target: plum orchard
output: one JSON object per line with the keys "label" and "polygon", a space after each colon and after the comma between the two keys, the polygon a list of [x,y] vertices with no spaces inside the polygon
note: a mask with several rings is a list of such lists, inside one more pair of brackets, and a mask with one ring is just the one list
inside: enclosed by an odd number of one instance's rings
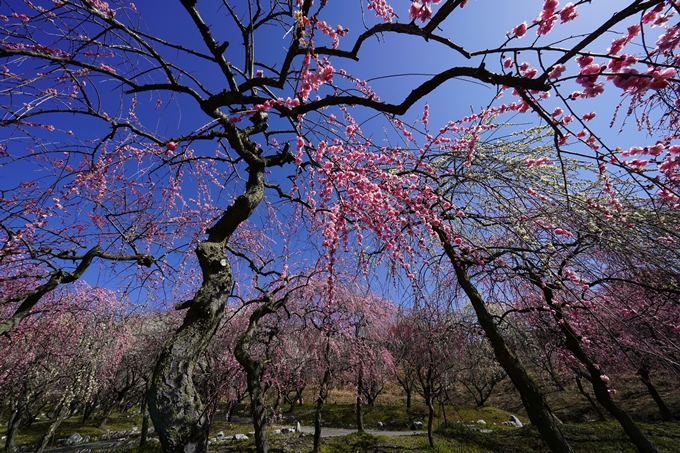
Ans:
{"label": "plum orchard", "polygon": [[[657,219],[677,209],[679,176],[677,47],[680,42],[679,3],[669,0],[619,1],[611,13],[589,18],[590,1],[536,3],[536,17],[505,30],[488,30],[485,18],[474,31],[499,40],[483,49],[461,47],[445,30],[457,20],[469,21],[465,0],[424,1],[390,5],[385,1],[183,1],[146,12],[127,2],[55,1],[5,2],[0,8],[0,48],[3,106],[1,149],[0,234],[1,333],[10,333],[36,310],[50,308],[49,294],[91,274],[153,305],[164,301],[186,311],[184,322],[161,351],[149,389],[149,409],[165,452],[207,451],[208,416],[192,377],[197,360],[219,327],[230,300],[246,302],[255,307],[241,350],[256,332],[259,319],[286,307],[290,293],[315,273],[327,273],[329,302],[333,302],[339,259],[348,251],[358,251],[356,266],[367,271],[374,258],[401,271],[417,286],[413,264],[433,252],[446,255],[460,288],[467,294],[500,362],[520,392],[529,415],[552,451],[570,451],[540,392],[506,344],[470,271],[495,262],[493,232],[466,237],[466,225],[527,227],[548,243],[565,241],[579,234],[546,215],[526,215],[512,196],[531,197],[530,204],[551,204],[551,194],[542,184],[527,186],[522,178],[527,169],[555,168],[568,212],[574,190],[567,175],[570,159],[591,162],[598,195],[578,205],[606,220],[605,228],[624,229],[638,221],[629,217],[630,200],[641,196]],[[418,82],[405,82],[407,95],[393,103],[359,76],[363,69],[377,70],[364,55],[376,39],[387,45],[403,39],[449,63]],[[519,113],[531,113],[552,130],[552,148],[537,144],[512,158],[490,162],[482,152],[483,136]],[[427,96],[436,96],[461,77],[493,89],[489,106],[431,129]],[[597,101],[612,92],[623,96],[612,122],[628,120],[648,136],[636,147],[607,142],[605,130],[594,130]],[[677,231],[669,222],[663,235],[650,240],[677,247]],[[374,130],[384,130],[394,147],[373,141]],[[247,354],[237,353],[240,363],[257,371]],[[478,168],[487,162],[495,176],[488,179]],[[259,433],[258,450],[267,450],[266,434]],[[409,124],[415,109],[424,112],[415,126]],[[544,265],[530,279],[550,271]],[[566,28],[587,18],[580,29]],[[491,191],[491,180],[504,190]],[[654,451],[641,440],[640,450]]]}

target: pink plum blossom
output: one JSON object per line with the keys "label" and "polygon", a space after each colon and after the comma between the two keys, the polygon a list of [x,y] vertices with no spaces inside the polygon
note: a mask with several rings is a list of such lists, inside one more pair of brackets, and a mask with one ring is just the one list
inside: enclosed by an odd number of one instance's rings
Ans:
{"label": "pink plum blossom", "polygon": [[511,37],[515,37],[520,38],[524,36],[526,34],[527,30],[527,24],[528,23],[524,22],[514,27],[510,34]]}
{"label": "pink plum blossom", "polygon": [[569,22],[573,20],[578,16],[578,12],[576,11],[576,7],[571,2],[566,4],[564,8],[559,12],[562,25],[563,24]]}
{"label": "pink plum blossom", "polygon": [[549,78],[555,80],[553,79],[558,79],[563,73],[566,69],[566,68],[563,64],[559,64],[555,66],[554,66],[552,70],[549,73]]}

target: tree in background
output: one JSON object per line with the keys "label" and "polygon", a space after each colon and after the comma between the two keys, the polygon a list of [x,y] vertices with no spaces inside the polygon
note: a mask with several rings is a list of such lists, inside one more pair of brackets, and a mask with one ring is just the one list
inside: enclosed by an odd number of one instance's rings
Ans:
{"label": "tree in background", "polygon": [[399,346],[401,360],[407,361],[415,376],[415,390],[423,397],[428,408],[428,422],[427,429],[430,446],[434,448],[433,423],[437,403],[460,369],[461,353],[466,340],[458,322],[455,312],[455,303],[446,292],[446,286],[442,285],[433,291],[422,295],[422,300],[417,300],[411,309],[401,314],[394,324],[392,335]]}
{"label": "tree in background", "polygon": [[61,422],[85,401],[93,397],[114,378],[120,358],[120,351],[126,349],[126,326],[119,322],[124,309],[118,294],[79,283],[72,293],[68,291],[56,291],[48,295],[41,304],[45,305],[45,312],[32,318],[0,339],[0,348],[3,352],[0,367],[0,389],[11,403],[13,411],[10,415],[5,451],[12,452],[16,435],[20,427],[36,417],[41,409],[49,407],[51,411],[51,421],[36,451],[41,452],[45,449]]}

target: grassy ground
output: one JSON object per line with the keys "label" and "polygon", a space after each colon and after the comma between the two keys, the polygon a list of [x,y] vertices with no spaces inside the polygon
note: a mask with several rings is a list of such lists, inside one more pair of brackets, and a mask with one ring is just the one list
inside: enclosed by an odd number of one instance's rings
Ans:
{"label": "grassy ground", "polygon": [[[130,431],[134,426],[141,430],[141,417],[133,412],[129,414],[115,414],[109,418],[104,428],[99,428],[102,419],[97,419],[82,423],[82,416],[77,415],[66,419],[61,423],[52,440],[53,445],[57,439],[69,437],[72,434],[77,432],[84,437],[88,436],[98,438],[109,430],[109,432],[120,431]],[[29,426],[21,428],[17,436],[16,445],[37,444],[41,439],[51,422],[44,417],[35,421]],[[7,420],[3,420],[2,424],[0,424],[0,437],[7,435]]]}
{"label": "grassy ground", "polygon": [[[430,449],[426,436],[393,437],[356,434],[344,437],[323,439],[323,453],[432,453],[522,453],[549,452],[537,432],[530,426],[520,429],[503,426],[502,422],[508,420],[511,414],[517,415],[523,422],[528,422],[513,392],[503,393],[491,401],[496,405],[511,410],[507,411],[494,407],[475,408],[461,400],[454,406],[446,406],[446,415],[450,427],[444,427],[444,415],[439,408],[434,424],[436,432],[434,449]],[[633,453],[637,451],[616,421],[598,422],[585,421],[593,418],[587,405],[578,394],[568,392],[549,396],[565,423],[562,428],[575,453]],[[650,440],[661,453],[680,452],[680,422],[667,423],[655,421],[653,406],[648,405],[646,393],[638,393],[633,389],[628,395],[624,391],[619,401],[631,411]],[[401,429],[415,421],[427,422],[427,409],[421,401],[415,400],[411,410],[405,410],[404,400],[392,393],[379,401],[379,407],[364,406],[364,422],[366,429],[376,429],[378,422],[393,423],[395,429]],[[107,431],[129,431],[133,427],[141,428],[141,419],[138,413],[114,414],[103,429],[99,428],[100,420],[96,419],[83,424],[81,417],[77,416],[64,420],[54,439],[67,437],[77,431],[83,436],[99,437]],[[353,403],[353,392],[336,391],[324,407],[323,417],[326,426],[352,428],[356,427],[356,415]],[[312,445],[311,437],[300,438],[296,435],[279,435],[270,437],[274,453],[310,453]],[[50,422],[43,419],[20,431],[16,445],[37,443]],[[225,422],[221,411],[211,429],[212,436],[221,431],[228,436],[252,431],[252,425]],[[312,425],[314,404],[284,408],[281,416],[284,420],[291,416],[305,425]],[[212,451],[218,453],[248,453],[256,451],[251,435],[251,440],[210,447]],[[480,428],[493,429],[492,433],[481,433],[469,429],[472,424],[481,418],[487,423]],[[129,453],[161,453],[158,446],[151,445],[142,449],[132,449]],[[0,437],[6,435],[6,419],[0,426]],[[668,394],[675,410],[680,405]]]}
{"label": "grassy ground", "polygon": [[[430,448],[426,436],[391,437],[366,434],[354,434],[347,436],[322,439],[322,453],[395,453],[399,452],[422,453],[548,453],[549,451],[536,431],[530,427],[518,429],[499,429],[492,433],[473,432],[459,425],[448,429],[440,430],[435,439],[435,448]],[[575,453],[633,453],[637,451],[617,424],[613,422],[584,424],[564,424],[563,429]],[[680,449],[680,423],[666,423],[664,424],[642,424],[643,429],[660,453],[677,453]],[[276,452],[295,453],[311,453],[312,439],[308,437],[277,436],[272,438],[272,450]],[[223,453],[255,453],[254,441],[250,440],[225,446],[216,447],[212,451]]]}
{"label": "grassy ground", "polygon": [[[403,429],[416,421],[427,422],[427,407],[421,403],[415,403],[410,410],[406,410],[404,406],[378,406],[374,407],[364,406],[364,428],[369,429],[376,429],[378,422],[385,424],[393,423],[391,428],[396,430]],[[511,413],[491,407],[476,408],[468,407],[458,407],[446,406],[446,420],[450,422],[460,421],[465,422],[475,422],[482,419],[488,424],[496,423],[500,425],[503,421],[509,421]],[[327,426],[352,428],[356,427],[356,413],[354,404],[325,404],[323,411],[323,418]],[[293,416],[304,425],[312,426],[314,417],[315,409],[313,405],[294,406],[293,411],[289,410],[283,414],[283,419]],[[438,408],[433,426],[438,427],[444,423],[444,414]],[[520,415],[519,419],[525,422],[529,420]]]}

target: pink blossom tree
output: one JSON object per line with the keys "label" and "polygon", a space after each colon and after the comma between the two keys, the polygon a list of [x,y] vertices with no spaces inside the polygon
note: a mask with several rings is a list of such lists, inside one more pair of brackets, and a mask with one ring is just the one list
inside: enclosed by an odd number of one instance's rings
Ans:
{"label": "pink blossom tree", "polygon": [[437,401],[441,398],[459,370],[459,362],[462,349],[466,340],[459,326],[453,300],[440,297],[448,291],[440,287],[431,294],[424,295],[422,300],[417,300],[412,309],[402,313],[395,323],[392,335],[403,350],[401,352],[402,360],[408,361],[415,374],[415,389],[423,397],[428,408],[428,420],[427,429],[430,446],[434,448],[433,423]]}
{"label": "pink blossom tree", "polygon": [[13,451],[16,434],[21,425],[33,416],[30,412],[36,397],[52,408],[53,418],[35,451],[42,452],[52,438],[56,429],[72,410],[72,405],[90,398],[115,375],[121,350],[125,348],[125,327],[118,322],[123,309],[115,293],[80,284],[72,288],[74,292],[58,291],[50,293],[41,303],[43,313],[22,324],[0,340],[0,347],[3,351],[0,369],[0,388],[7,398],[16,402],[14,412],[10,417],[8,436],[5,447],[6,451]]}

